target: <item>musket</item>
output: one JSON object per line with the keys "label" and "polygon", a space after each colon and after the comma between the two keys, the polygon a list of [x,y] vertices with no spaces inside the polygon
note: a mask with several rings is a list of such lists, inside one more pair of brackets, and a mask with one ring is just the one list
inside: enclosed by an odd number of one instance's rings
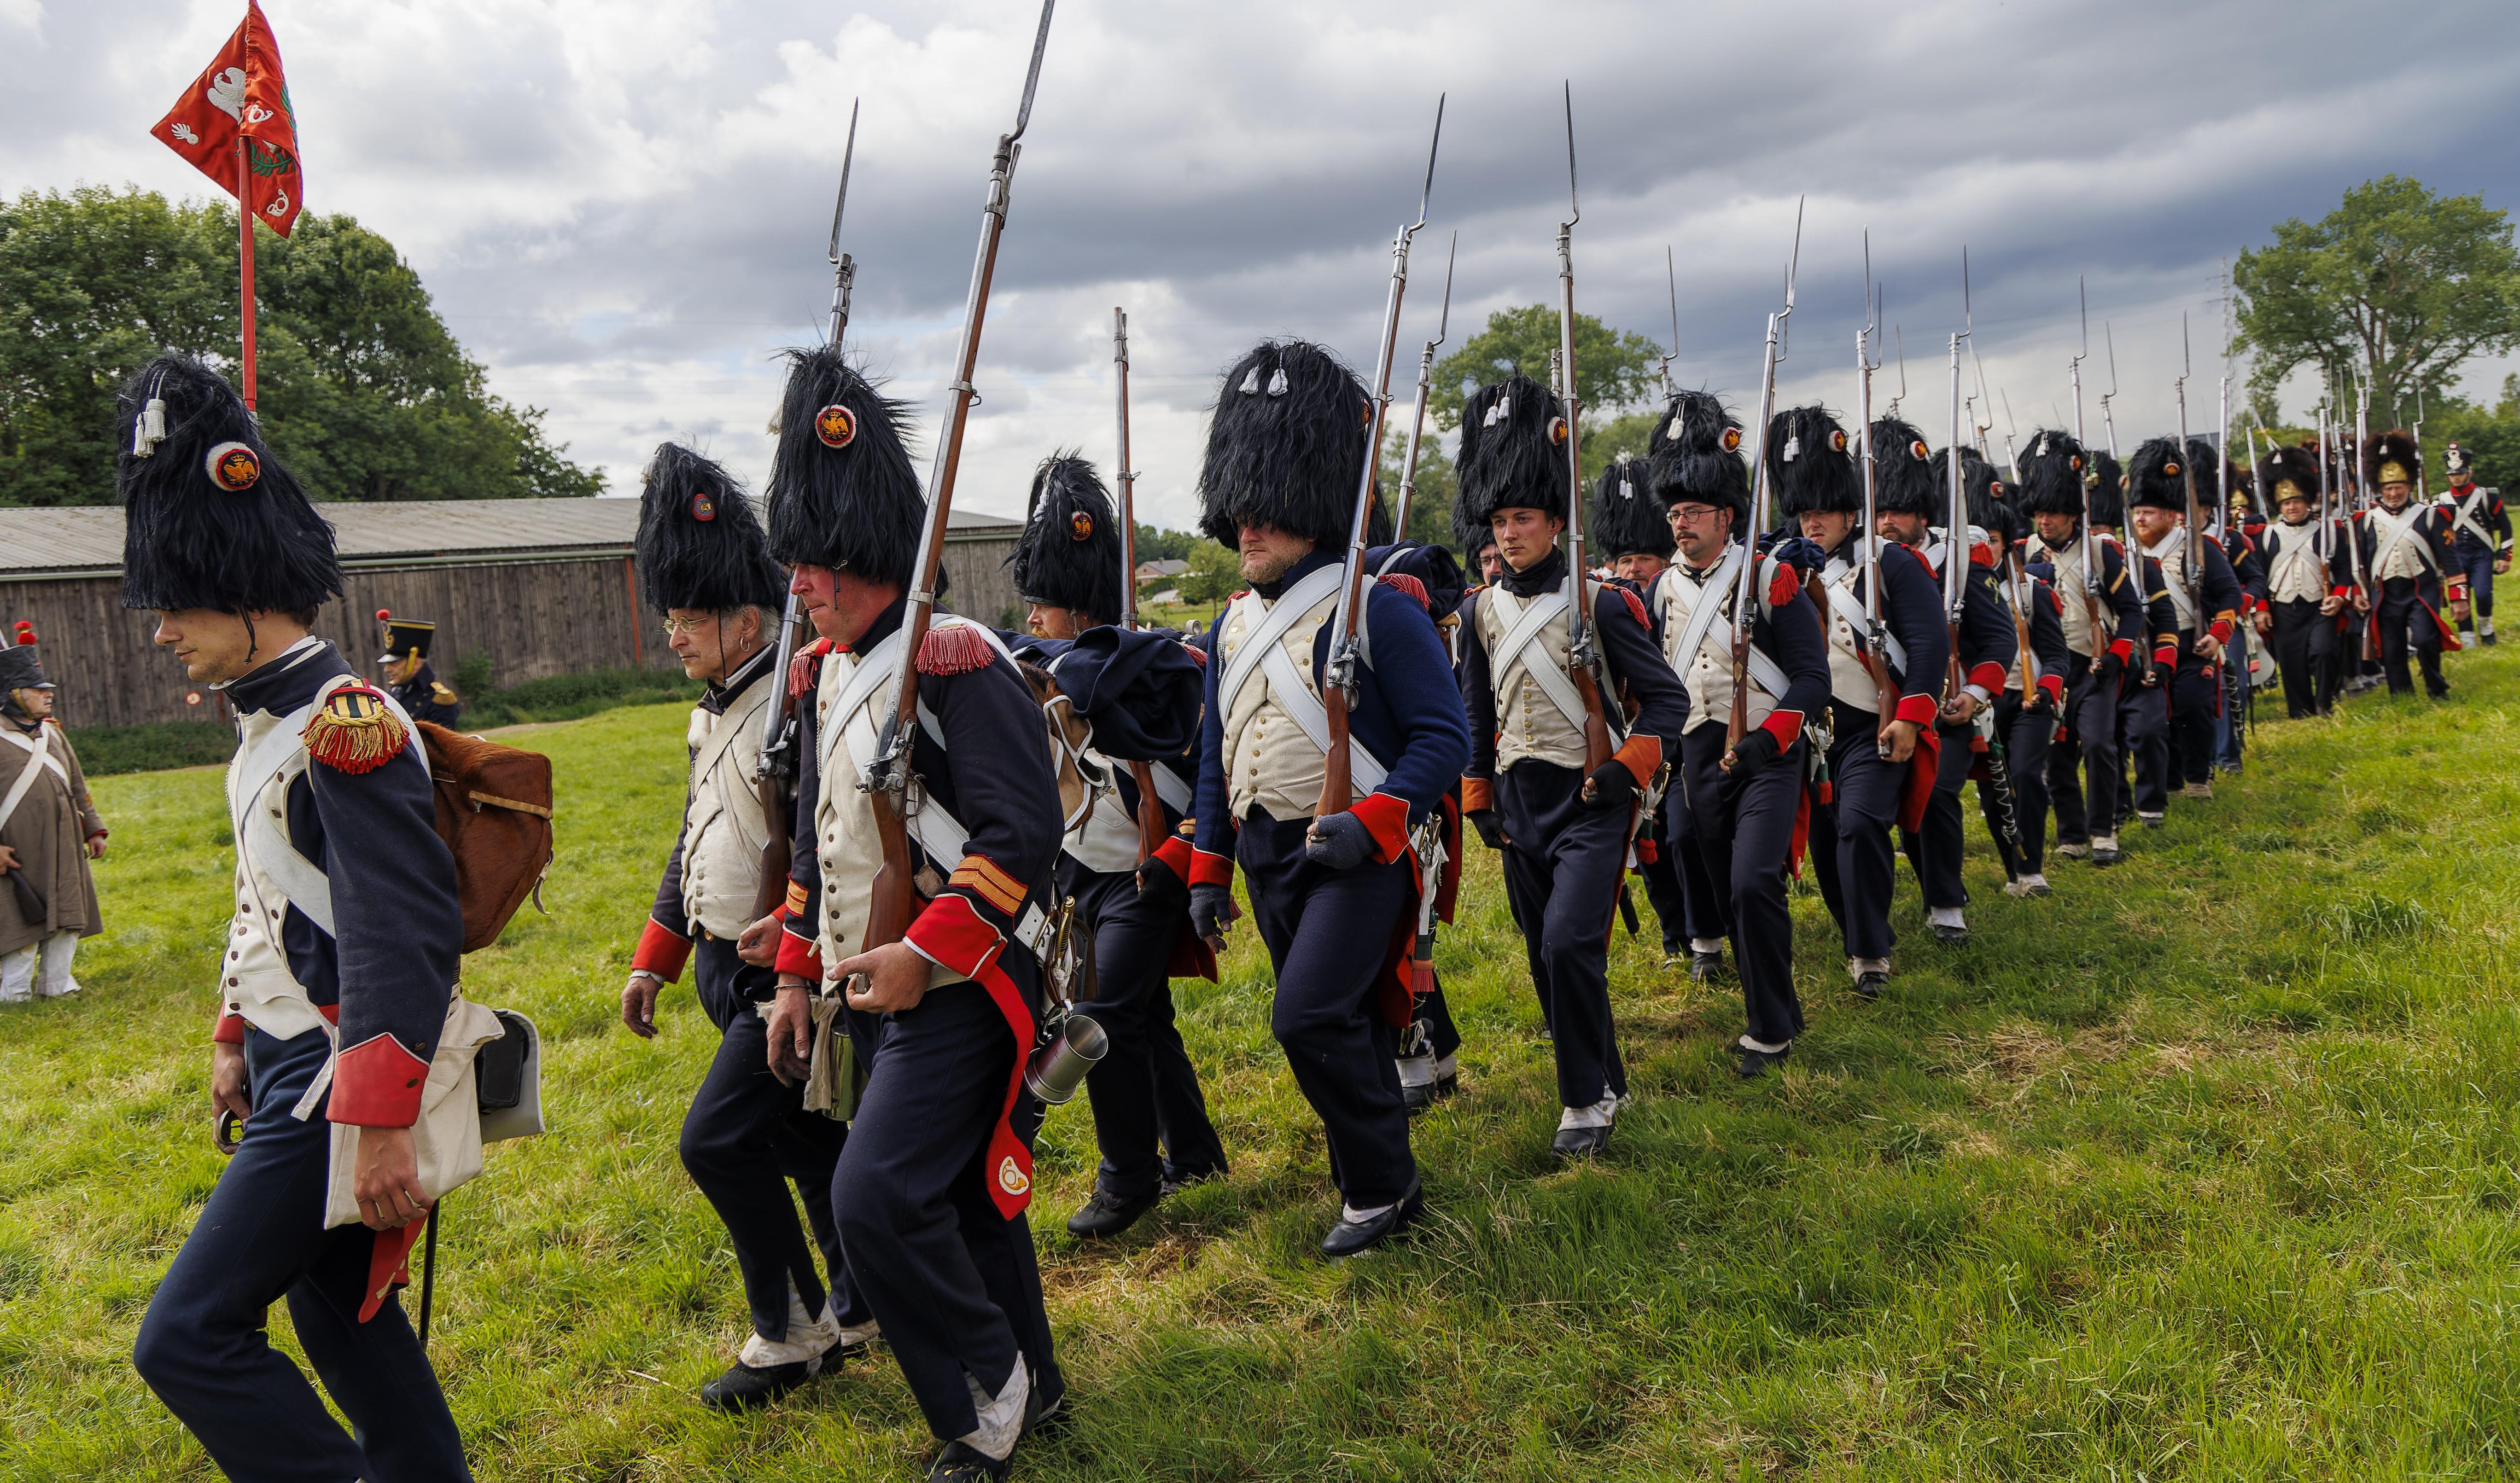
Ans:
{"label": "musket", "polygon": [[1437,335],[1422,344],[1418,369],[1415,402],[1393,517],[1394,540],[1406,540],[1415,492],[1415,475],[1420,453],[1422,430],[1430,400],[1432,375],[1436,350],[1447,338],[1449,320],[1449,301],[1459,232],[1455,233],[1448,250],[1447,273]]}
{"label": "musket", "polygon": [[[2357,585],[2364,592],[2371,607],[2362,620],[2362,657],[2367,660],[2379,658],[2379,598],[2370,588],[2375,575],[2363,561],[2361,541],[2362,513],[2357,509],[2349,522],[2350,546],[2354,554]],[[2340,462],[2351,462],[2358,505],[2367,505],[2376,497],[2362,476],[2362,449],[2367,446],[2370,398],[2370,384],[2367,376],[2359,379],[2355,434],[2349,458],[2341,451]]]}
{"label": "musket", "polygon": [[[765,837],[751,920],[756,921],[776,912],[786,898],[792,862],[788,791],[795,778],[794,724],[788,673],[804,621],[798,598],[791,592],[786,600],[775,643],[774,662],[768,676],[773,688],[766,711],[762,742],[755,768],[755,783],[765,819]],[[839,236],[852,165],[859,103],[854,100],[827,255],[835,276],[827,338],[836,353],[844,337],[855,265],[852,255],[839,250]]]}
{"label": "musket", "polygon": [[2180,464],[2186,509],[2186,553],[2182,576],[2189,595],[2190,612],[2202,635],[2205,625],[2202,604],[2203,531],[2198,513],[2198,498],[2184,397],[2184,382],[2193,368],[2188,356],[2187,316],[2182,311],[2182,372],[2175,381],[2175,398],[2177,403],[2180,438]]}
{"label": "musket", "polygon": [[1417,221],[1401,226],[1391,247],[1393,263],[1367,414],[1366,448],[1354,506],[1339,599],[1334,608],[1324,688],[1329,744],[1326,749],[1324,786],[1316,816],[1324,818],[1348,811],[1354,801],[1349,712],[1358,696],[1360,653],[1353,627],[1364,601],[1366,534],[1373,499],[1400,309],[1405,293],[1409,251],[1416,233],[1424,227],[1440,138],[1445,100],[1440,95]]}
{"label": "musket", "polygon": [[1960,363],[1961,344],[1974,333],[1966,247],[1963,250],[1964,330],[1951,335],[1949,342],[1949,368],[1951,418],[1947,455],[1947,552],[1942,578],[1946,621],[1951,641],[1942,701],[1948,704],[1962,692],[1964,679],[1958,658],[1959,616],[1965,597],[1966,551],[1961,544],[1967,524],[1962,465],[1962,421],[1965,411]]}
{"label": "musket", "polygon": [[[2030,591],[2026,574],[2026,556],[2008,540],[1998,561],[2010,577],[2008,596],[2016,636],[2016,649],[2022,704],[2026,709],[2031,703],[2035,685],[2033,652],[2028,620]],[[2008,403],[2008,390],[2002,393],[2004,405],[2007,459],[2006,470],[2013,479],[2019,476],[2015,439],[2016,428]]]}
{"label": "musket", "polygon": [[2422,387],[2419,382],[2415,388],[2416,416],[2409,429],[2415,448],[2416,498],[2420,505],[2429,505],[2428,480],[2422,442],[2422,429],[2424,419]]}
{"label": "musket", "polygon": [[[1859,382],[1859,409],[1864,506],[1861,539],[1866,556],[1866,652],[1876,694],[1876,715],[1894,715],[1899,698],[1897,688],[1890,679],[1887,655],[1887,630],[1880,617],[1877,572],[1877,454],[1872,434],[1871,376],[1880,365],[1870,353],[1869,338],[1877,328],[1876,305],[1872,293],[1868,255],[1868,227],[1864,235],[1864,255],[1867,283],[1867,321],[1856,337]],[[1876,739],[1886,760],[1887,746]],[[1736,640],[1736,652],[1743,652]]]}
{"label": "musket", "polygon": [[[2137,632],[2133,637],[2131,652],[2140,658],[2143,683],[2153,683],[2154,674],[2151,636],[2147,630],[2152,593],[2144,579],[2143,556],[2139,547],[2130,544],[2125,559],[2136,584],[2139,607]],[[2114,363],[2113,323],[2104,320],[2104,343],[2110,370],[2110,390],[2100,397],[2103,414],[2104,429],[2112,464],[2119,458],[2111,402],[2120,389]],[[2087,518],[2086,537],[2092,539]]]}
{"label": "musket", "polygon": [[1761,444],[1755,470],[1750,519],[1741,533],[1743,546],[1741,567],[1735,578],[1732,618],[1732,697],[1727,736],[1728,754],[1747,732],[1748,657],[1756,600],[1755,579],[1758,536],[1766,528],[1773,496],[1769,455],[1776,397],[1777,368],[1786,356],[1786,327],[1794,304],[1803,205],[1798,199],[1797,217],[1787,270],[1783,308],[1768,317],[1761,389],[1757,425]]}
{"label": "musket", "polygon": [[[1122,563],[1122,620],[1124,629],[1134,632],[1140,627],[1136,590],[1134,485],[1137,474],[1131,465],[1128,380],[1127,321],[1124,309],[1115,305],[1113,326],[1117,468],[1115,472]],[[1165,841],[1164,808],[1155,790],[1151,765],[1144,760],[1130,760],[1129,768],[1138,795],[1136,815],[1139,831],[1139,858],[1142,863],[1156,852]]]}
{"label": "musket", "polygon": [[1580,451],[1580,404],[1576,377],[1571,234],[1580,217],[1570,82],[1564,86],[1569,167],[1570,216],[1560,224],[1556,240],[1560,288],[1560,356],[1565,383],[1561,398],[1566,433],[1564,442],[1569,482],[1566,530],[1568,652],[1567,666],[1571,680],[1584,703],[1585,796],[1593,796],[1592,774],[1610,760],[1612,746],[1596,669],[1592,615],[1589,608],[1582,521],[1586,500]]}
{"label": "musket", "polygon": [[902,642],[888,709],[876,757],[857,785],[870,795],[882,860],[871,890],[868,926],[861,951],[896,942],[906,935],[918,901],[907,838],[912,743],[919,727],[917,659],[933,616],[941,550],[958,473],[969,409],[978,396],[973,382],[986,306],[1010,202],[1011,184],[1037,86],[1056,0],[1045,0],[1014,127],[999,138],[992,160],[974,262],[948,394],[947,409],[930,474],[928,504],[901,621]]}
{"label": "musket", "polygon": [[[2097,542],[2092,527],[2092,489],[2096,477],[2084,478],[2082,471],[2077,471],[2077,483],[2082,495],[2082,517],[2078,547],[2082,597],[2094,640],[2093,669],[2096,673],[2108,635],[2105,611],[2100,601],[2101,583],[2100,566],[2092,561]],[[2075,409],[2074,428],[2076,442],[2086,461],[2090,460],[2079,363],[2088,356],[2088,300],[2083,279],[2078,274],[2078,298],[2081,328],[2080,348],[2069,360],[2069,378]]]}

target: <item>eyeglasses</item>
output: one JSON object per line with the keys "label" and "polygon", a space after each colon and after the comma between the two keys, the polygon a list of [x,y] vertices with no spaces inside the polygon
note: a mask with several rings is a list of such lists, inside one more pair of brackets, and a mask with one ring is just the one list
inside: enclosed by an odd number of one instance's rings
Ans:
{"label": "eyeglasses", "polygon": [[1694,522],[1712,517],[1721,513],[1719,508],[1688,504],[1671,506],[1666,513],[1671,523]]}
{"label": "eyeglasses", "polygon": [[669,616],[663,620],[661,627],[663,633],[669,640],[681,632],[691,632],[696,634],[705,622],[713,621],[713,616],[709,618],[680,618]]}

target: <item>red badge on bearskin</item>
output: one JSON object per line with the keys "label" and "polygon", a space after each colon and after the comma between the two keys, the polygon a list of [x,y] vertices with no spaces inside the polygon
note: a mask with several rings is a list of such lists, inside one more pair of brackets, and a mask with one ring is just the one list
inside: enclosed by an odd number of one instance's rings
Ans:
{"label": "red badge on bearskin", "polygon": [[716,512],[713,499],[704,486],[694,491],[690,505],[691,516],[696,521],[704,522],[713,521]]}
{"label": "red badge on bearskin", "polygon": [[241,493],[252,487],[259,481],[259,458],[243,442],[221,442],[210,449],[204,459],[204,472],[216,487],[230,493]]}
{"label": "red badge on bearskin", "polygon": [[1084,541],[1090,539],[1095,527],[1093,517],[1089,512],[1080,509],[1072,512],[1069,518],[1071,538],[1077,541]]}
{"label": "red badge on bearskin", "polygon": [[1738,452],[1742,439],[1741,428],[1729,427],[1723,431],[1722,446],[1726,453]]}
{"label": "red badge on bearskin", "polygon": [[853,440],[857,430],[855,416],[843,405],[832,404],[825,407],[815,416],[815,431],[820,440],[828,447],[835,449],[847,447]]}

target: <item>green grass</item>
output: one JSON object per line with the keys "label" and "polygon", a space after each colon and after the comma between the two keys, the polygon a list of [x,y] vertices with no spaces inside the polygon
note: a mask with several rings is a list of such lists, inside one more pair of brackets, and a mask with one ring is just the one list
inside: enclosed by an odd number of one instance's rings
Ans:
{"label": "green grass", "polygon": [[[1075,1414],[1065,1435],[1023,1448],[1018,1475],[1034,1479],[2158,1478],[2510,1477],[2520,1466],[2520,1028],[2510,913],[2520,804],[2510,774],[2520,656],[2454,656],[2455,704],[2359,699],[2333,721],[2266,726],[2248,774],[2131,844],[2114,872],[2058,862],[2049,901],[2002,899],[1972,824],[1973,944],[1937,948],[1903,884],[1897,981],[1882,1004],[1854,1004],[1816,894],[1796,896],[1797,959],[1811,1028],[1783,1076],[1742,1085],[1728,1065],[1742,1012],[1731,990],[1693,991],[1622,934],[1612,971],[1636,1102],[1602,1167],[1554,1169],[1551,1066],[1490,854],[1474,849],[1463,919],[1439,951],[1466,1036],[1463,1094],[1416,1126],[1431,1218],[1397,1248],[1332,1267],[1310,1253],[1333,1208],[1322,1139],[1268,1036],[1266,961],[1243,940],[1217,985],[1182,984],[1185,1028],[1235,1162],[1231,1181],[1187,1192],[1114,1245],[1083,1249],[1057,1232],[1091,1179],[1093,1141],[1083,1101],[1054,1113],[1042,1138],[1036,1230]],[[483,1479],[917,1479],[929,1443],[895,1369],[878,1353],[753,1419],[720,1418],[692,1399],[740,1339],[741,1298],[723,1234],[676,1162],[676,1129],[715,1038],[683,987],[668,995],[652,1044],[615,1023],[618,985],[680,798],[681,709],[656,705],[522,735],[558,761],[560,851],[546,902],[466,968],[472,993],[532,1013],[546,1033],[551,1136],[505,1148],[448,1207],[435,1357]],[[214,1475],[127,1367],[134,1326],[218,1171],[203,1113],[210,983],[229,866],[215,771],[102,781],[116,850],[102,872],[109,930],[81,953],[79,1000],[0,1011],[0,1474],[29,1480]]]}

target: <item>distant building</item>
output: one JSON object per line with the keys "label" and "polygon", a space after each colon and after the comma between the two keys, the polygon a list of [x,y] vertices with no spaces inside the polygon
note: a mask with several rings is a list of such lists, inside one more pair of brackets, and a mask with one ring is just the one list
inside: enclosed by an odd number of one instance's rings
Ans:
{"label": "distant building", "polygon": [[1136,567],[1135,582],[1142,587],[1149,583],[1175,579],[1190,571],[1188,561],[1177,559],[1166,559],[1142,562]]}
{"label": "distant building", "polygon": [[[380,651],[379,608],[437,622],[433,664],[447,677],[469,653],[485,652],[499,686],[599,669],[675,664],[658,629],[662,615],[640,611],[632,548],[639,513],[636,499],[599,498],[318,504],[334,524],[346,580],[344,600],[325,606],[317,629],[364,670]],[[0,509],[0,629],[27,619],[37,629],[47,674],[60,685],[60,715],[73,728],[219,717],[218,705],[152,644],[153,615],[120,607],[122,509],[103,506]],[[1004,562],[1022,523],[1016,519],[955,511],[942,554],[952,609],[1002,627],[1021,608]]]}

